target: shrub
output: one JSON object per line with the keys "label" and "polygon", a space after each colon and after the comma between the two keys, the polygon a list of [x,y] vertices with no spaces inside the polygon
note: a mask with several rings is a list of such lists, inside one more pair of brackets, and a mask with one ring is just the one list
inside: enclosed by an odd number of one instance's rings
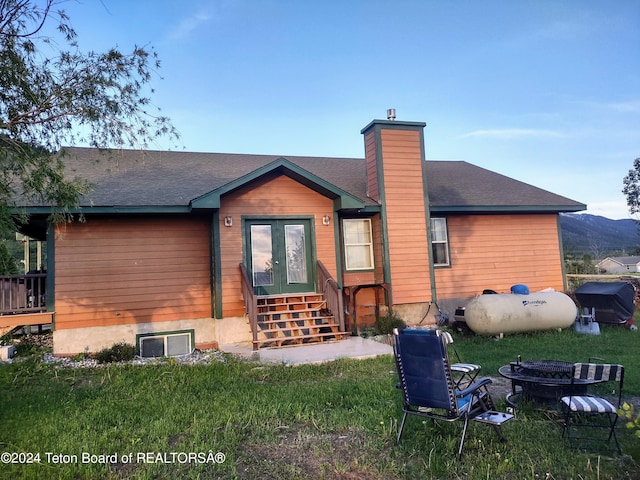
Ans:
{"label": "shrub", "polygon": [[389,311],[386,315],[377,317],[375,323],[375,330],[377,334],[382,335],[391,334],[395,328],[406,328],[406,323],[392,311]]}
{"label": "shrub", "polygon": [[114,344],[111,348],[106,348],[94,354],[93,357],[100,363],[104,363],[128,361],[132,360],[135,356],[135,346],[123,342]]}

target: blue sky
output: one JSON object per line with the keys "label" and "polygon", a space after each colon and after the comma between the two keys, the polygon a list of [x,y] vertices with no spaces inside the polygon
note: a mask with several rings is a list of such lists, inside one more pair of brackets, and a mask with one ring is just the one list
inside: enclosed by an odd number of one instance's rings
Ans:
{"label": "blue sky", "polygon": [[[116,46],[127,52],[135,45],[154,46],[162,62],[152,101],[170,117],[182,136],[179,148],[192,151],[347,157],[364,157],[364,147],[360,130],[374,118],[385,118],[387,108],[396,108],[397,120],[426,122],[425,134],[426,158],[432,160],[463,160],[587,204],[589,213],[617,219],[629,218],[621,182],[640,152],[640,0],[485,0],[481,1],[279,0],[81,0],[64,3],[84,50],[104,50]],[[159,142],[153,148],[172,149],[176,144]]]}

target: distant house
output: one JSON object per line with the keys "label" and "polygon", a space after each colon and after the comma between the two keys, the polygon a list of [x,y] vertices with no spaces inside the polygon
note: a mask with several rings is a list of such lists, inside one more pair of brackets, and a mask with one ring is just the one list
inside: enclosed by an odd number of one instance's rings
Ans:
{"label": "distant house", "polygon": [[640,256],[625,256],[621,257],[608,257],[596,264],[596,268],[603,273],[620,274],[640,272]]}
{"label": "distant house", "polygon": [[462,161],[425,161],[424,123],[374,119],[361,132],[364,137],[364,158],[338,158],[157,151],[102,151],[84,148],[65,148],[67,174],[84,176],[95,188],[80,200],[84,221],[49,226],[46,221],[52,206],[24,200],[20,206],[31,215],[23,233],[47,242],[47,313],[54,322],[54,354],[65,355],[98,350],[122,341],[135,344],[142,355],[163,355],[245,341],[257,348],[339,339],[372,324],[375,317],[390,309],[410,323],[431,323],[438,306],[452,317],[456,308],[487,288],[507,293],[513,284],[524,283],[532,290],[565,288],[558,213],[583,211],[586,205]]}

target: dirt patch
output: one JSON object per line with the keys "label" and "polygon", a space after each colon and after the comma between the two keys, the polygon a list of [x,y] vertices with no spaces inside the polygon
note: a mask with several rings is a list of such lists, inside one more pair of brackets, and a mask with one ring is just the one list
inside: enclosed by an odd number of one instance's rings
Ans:
{"label": "dirt patch", "polygon": [[352,431],[341,433],[323,434],[306,427],[292,427],[283,431],[276,441],[264,443],[249,443],[242,448],[244,455],[237,460],[237,474],[239,479],[270,478],[315,478],[329,480],[388,480],[396,477],[376,471],[375,456],[367,446],[368,438],[361,432]]}

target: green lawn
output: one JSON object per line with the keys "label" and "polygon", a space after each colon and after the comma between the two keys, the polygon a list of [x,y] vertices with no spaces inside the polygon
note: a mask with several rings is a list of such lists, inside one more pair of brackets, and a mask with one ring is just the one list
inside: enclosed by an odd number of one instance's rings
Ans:
{"label": "green lawn", "polygon": [[[561,434],[556,411],[525,404],[517,409],[517,419],[503,426],[508,443],[499,443],[490,428],[472,423],[461,461],[454,460],[461,424],[433,424],[409,417],[402,445],[395,445],[401,403],[393,359],[389,356],[366,360],[341,360],[320,365],[263,365],[226,356],[207,365],[184,366],[170,360],[164,364],[149,366],[114,365],[93,369],[59,369],[36,358],[0,365],[0,451],[16,453],[16,461],[36,460],[39,454],[39,463],[0,465],[1,478],[104,479],[116,478],[283,479],[590,479],[639,479],[640,469],[633,458],[640,450],[640,440],[622,426],[620,430],[624,456],[598,449],[587,452],[569,449]],[[566,359],[574,362],[596,356],[628,366],[625,389],[630,396],[640,396],[640,380],[635,370],[640,333],[605,327],[601,336],[587,336],[568,331],[508,336],[502,339],[455,335],[456,345],[464,359],[483,364],[483,373],[496,375],[497,367],[521,355],[523,359]],[[503,398],[497,398],[499,407],[504,407]]]}

